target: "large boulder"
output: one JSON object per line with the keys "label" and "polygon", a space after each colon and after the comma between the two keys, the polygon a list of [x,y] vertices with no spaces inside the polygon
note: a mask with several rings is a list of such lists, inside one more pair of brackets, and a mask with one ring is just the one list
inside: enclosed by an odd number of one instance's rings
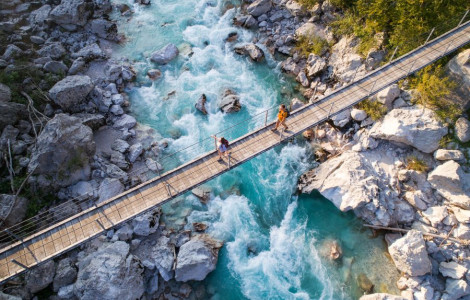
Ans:
{"label": "large boulder", "polygon": [[252,43],[250,43],[243,46],[238,46],[234,48],[234,51],[238,54],[242,55],[246,55],[250,57],[252,61],[259,62],[263,60],[264,58],[264,53],[261,48],[260,48],[256,45]]}
{"label": "large boulder", "polygon": [[50,184],[54,187],[62,187],[69,186],[83,180],[89,180],[90,168],[89,163],[95,152],[95,144],[93,140],[93,132],[88,126],[81,124],[80,119],[64,114],[58,114],[48,122],[38,137],[37,142],[32,151],[30,162],[28,166],[28,171],[38,175],[46,176],[50,178]]}
{"label": "large boulder", "polygon": [[392,110],[380,121],[375,124],[371,129],[370,136],[377,138],[384,139],[409,145],[425,153],[431,153],[438,149],[441,138],[446,135],[448,131],[446,127],[436,118],[435,113],[431,110],[424,107],[406,107]]}
{"label": "large boulder", "polygon": [[470,122],[468,119],[461,117],[456,121],[455,126],[455,133],[457,137],[461,142],[465,143],[469,141],[470,141]]}
{"label": "large boulder", "polygon": [[161,208],[157,208],[153,210],[135,218],[132,222],[133,230],[136,235],[145,236],[155,233],[158,228],[161,214]]}
{"label": "large boulder", "polygon": [[51,42],[53,43],[48,43],[43,46],[42,48],[37,51],[38,55],[44,57],[49,57],[53,59],[59,59],[66,54],[66,50],[60,42]]}
{"label": "large boulder", "polygon": [[389,252],[398,270],[412,276],[421,276],[431,272],[431,265],[426,248],[426,245],[421,232],[415,230],[411,230],[403,237],[394,241],[389,247]]}
{"label": "large boulder", "polygon": [[175,250],[174,245],[170,243],[170,239],[165,236],[160,236],[156,244],[152,249],[151,255],[160,274],[165,281],[168,281],[174,277],[174,272],[173,267],[175,258],[174,256]]}
{"label": "large boulder", "polygon": [[115,178],[105,178],[101,183],[99,187],[98,194],[98,198],[99,196],[98,202],[102,202],[107,200],[117,195],[121,194],[124,190],[124,186],[120,181],[119,179]]}
{"label": "large boulder", "polygon": [[65,111],[73,111],[77,110],[77,106],[85,102],[87,96],[92,90],[94,86],[92,82],[90,77],[86,76],[78,75],[74,75],[72,76],[68,76],[55,84],[50,90],[49,93],[51,99]]}
{"label": "large boulder", "polygon": [[105,244],[95,252],[91,253],[83,259],[78,262],[79,269],[77,279],[74,285],[74,292],[75,296],[83,300],[90,299],[140,299],[144,293],[145,289],[143,276],[144,268],[137,257],[129,253],[130,246],[124,242],[119,241],[109,244]]}
{"label": "large boulder", "polygon": [[359,76],[365,74],[365,68],[363,64],[363,59],[357,52],[358,40],[352,37],[343,37],[339,42],[332,47],[332,51],[331,55],[329,59],[329,63],[333,68],[334,75],[338,77],[341,81],[346,82],[350,82],[351,80],[359,78]]}
{"label": "large boulder", "polygon": [[[319,191],[323,196],[331,201],[342,211],[354,210],[358,216],[373,224],[387,226],[399,220],[394,218],[399,209],[409,211],[409,207],[400,202],[398,195],[390,186],[394,186],[394,182],[397,170],[395,163],[399,160],[393,151],[388,152],[385,145],[376,149],[360,152],[350,150],[321,164],[316,168],[307,172],[300,177],[298,188],[304,193],[310,193],[315,190]],[[405,220],[407,224],[410,220]]]}
{"label": "large boulder", "polygon": [[55,276],[53,282],[53,289],[56,293],[61,288],[67,286],[73,283],[75,280],[77,276],[77,270],[74,265],[70,258],[63,258],[59,263],[57,267]]}
{"label": "large boulder", "polygon": [[470,193],[469,189],[470,175],[465,173],[457,162],[450,160],[441,165],[437,166],[428,176],[428,180],[432,187],[437,190],[438,193],[453,204],[468,209],[470,208]]}
{"label": "large boulder", "polygon": [[176,58],[178,56],[179,52],[178,48],[173,44],[169,43],[171,44],[168,44],[163,48],[153,53],[150,60],[158,64],[163,65],[168,63],[172,60]]}
{"label": "large boulder", "polygon": [[55,264],[52,260],[33,269],[26,274],[25,278],[26,284],[26,288],[32,293],[36,293],[46,288],[49,284],[53,282],[54,277],[55,273]]}
{"label": "large boulder", "polygon": [[28,199],[21,197],[17,197],[14,195],[0,194],[0,224],[6,227],[10,227],[24,219],[28,206]]}
{"label": "large boulder", "polygon": [[272,4],[271,0],[256,0],[247,7],[247,12],[253,16],[256,17],[261,16],[261,15],[266,13],[272,8]]}
{"label": "large boulder", "polygon": [[392,85],[380,91],[377,95],[377,101],[380,103],[384,104],[387,108],[390,111],[393,107],[393,101],[400,96],[401,91],[397,84],[392,84]]}
{"label": "large boulder", "polygon": [[312,53],[308,56],[306,70],[306,74],[309,78],[313,78],[326,69],[327,65],[327,63],[325,59],[320,56],[316,55]]}
{"label": "large boulder", "polygon": [[27,117],[27,110],[25,105],[17,103],[11,102],[4,102],[0,101],[0,132],[8,125],[15,125],[18,121]]}
{"label": "large boulder", "polygon": [[222,243],[213,239],[207,235],[203,234],[204,235],[198,235],[194,237],[189,241],[181,246],[177,258],[177,262],[175,272],[175,279],[178,281],[184,281],[195,280],[202,281],[209,273],[215,269],[218,258],[218,250],[222,247]]}
{"label": "large boulder", "polygon": [[452,99],[462,108],[466,110],[470,108],[470,99],[468,96],[470,93],[470,49],[468,49],[451,59],[446,67],[447,73],[454,81],[459,83],[456,89],[456,95]]}
{"label": "large boulder", "polygon": [[81,0],[62,0],[60,4],[53,9],[50,13],[50,18],[56,23],[60,25],[65,25],[73,30],[75,26],[84,26],[92,13],[92,4],[89,2]]}
{"label": "large boulder", "polygon": [[36,10],[32,11],[29,15],[28,20],[32,26],[36,26],[40,28],[41,28],[46,25],[46,20],[48,19],[50,11],[51,11],[51,6],[46,4],[42,6]]}
{"label": "large boulder", "polygon": [[437,160],[445,161],[448,160],[457,160],[457,161],[465,159],[465,157],[463,153],[459,150],[452,150],[442,149],[438,149],[438,150],[434,152],[434,158]]}
{"label": "large boulder", "polygon": [[224,112],[227,113],[231,113],[240,111],[241,107],[240,101],[240,97],[239,96],[235,94],[235,92],[229,89],[228,89],[223,93],[221,101],[218,104],[219,108]]}

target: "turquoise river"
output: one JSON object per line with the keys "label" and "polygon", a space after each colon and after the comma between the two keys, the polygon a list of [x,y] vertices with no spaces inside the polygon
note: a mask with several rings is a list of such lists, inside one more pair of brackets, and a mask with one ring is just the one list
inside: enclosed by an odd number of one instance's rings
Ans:
{"label": "turquoise river", "polygon": [[[365,273],[375,286],[373,291],[397,293],[395,286],[398,273],[386,254],[386,248],[382,236],[374,238],[351,213],[342,213],[319,194],[295,195],[298,176],[315,165],[310,144],[297,137],[290,143],[279,146],[205,184],[214,191],[207,205],[203,205],[190,193],[164,206],[167,226],[190,226],[194,222],[202,222],[208,225],[207,233],[225,242],[220,252],[217,267],[202,283],[212,299],[357,299],[361,294],[357,281],[358,274]],[[127,36],[127,41],[114,50],[114,56],[127,58],[133,63],[138,73],[138,85],[130,90],[131,112],[140,122],[155,129],[159,136],[156,140],[166,140],[168,144],[167,153],[181,150],[178,162],[163,164],[167,169],[207,151],[212,144],[208,136],[238,123],[242,124],[224,135],[230,140],[263,124],[264,120],[249,122],[243,121],[279,103],[288,103],[296,93],[296,84],[280,72],[279,63],[266,51],[267,56],[264,62],[256,64],[234,53],[233,44],[225,41],[229,33],[238,32],[238,43],[250,42],[257,33],[232,26],[232,20],[240,6],[238,2],[229,3],[225,0],[152,0],[151,6],[140,6],[132,0],[115,0],[130,6],[134,13],[126,18],[117,13],[112,16],[119,23],[119,31]],[[224,114],[217,107],[218,97],[225,87],[234,90],[241,98],[242,110],[234,114]],[[150,60],[151,53],[172,42],[181,50],[178,58],[164,66],[156,66]],[[341,245],[343,256],[340,262],[331,262],[325,253],[334,239]],[[206,117],[195,110],[194,104],[203,92],[208,98],[207,109],[209,113]],[[162,72],[162,77],[153,83],[147,79],[146,71],[158,67]]]}

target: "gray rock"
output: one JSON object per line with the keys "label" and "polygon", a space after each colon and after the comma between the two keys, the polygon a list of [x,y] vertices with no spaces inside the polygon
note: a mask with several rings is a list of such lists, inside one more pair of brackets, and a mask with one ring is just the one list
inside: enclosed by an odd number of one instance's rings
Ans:
{"label": "gray rock", "polygon": [[45,41],[42,37],[36,36],[31,36],[30,39],[31,42],[38,45],[41,45],[45,43]]}
{"label": "gray rock", "polygon": [[23,220],[25,217],[28,206],[29,201],[25,198],[21,197],[15,197],[15,195],[0,194],[0,220],[3,220],[2,226],[9,227],[14,225]]}
{"label": "gray rock", "polygon": [[109,110],[109,112],[116,116],[119,116],[124,114],[124,111],[120,105],[112,105]]}
{"label": "gray rock", "polygon": [[146,158],[145,161],[145,163],[148,169],[155,173],[159,171],[163,170],[163,167],[157,162],[153,159],[151,158]]}
{"label": "gray rock", "polygon": [[106,57],[105,53],[100,48],[97,43],[93,43],[82,48],[77,52],[72,54],[71,56],[72,58],[76,58],[83,57],[86,61],[90,61],[100,59],[102,59]]}
{"label": "gray rock", "polygon": [[111,149],[122,153],[126,152],[129,149],[130,145],[125,141],[121,139],[117,139],[112,143],[111,148]]}
{"label": "gray rock", "polygon": [[11,101],[11,91],[9,87],[7,85],[0,83],[0,102],[7,102]]}
{"label": "gray rock", "polygon": [[53,281],[53,291],[58,292],[60,288],[67,286],[73,283],[75,280],[77,276],[77,270],[73,264],[70,258],[63,258],[59,263],[56,270],[56,274]]}
{"label": "gray rock", "polygon": [[282,70],[295,76],[297,76],[301,70],[302,69],[301,66],[296,63],[292,58],[291,56],[281,63],[281,66]]}
{"label": "gray rock", "polygon": [[96,251],[91,253],[78,263],[79,270],[77,280],[74,286],[74,293],[77,298],[86,300],[99,299],[139,299],[143,296],[145,289],[143,275],[144,269],[138,258],[129,253],[129,245],[124,242],[118,241],[110,244],[105,244]]}
{"label": "gray rock", "polygon": [[[359,78],[366,73],[364,64],[363,63],[363,59],[357,52],[358,41],[355,37],[343,36],[338,43],[335,44],[332,48],[331,55],[328,62],[329,66],[333,67],[333,73],[341,82],[349,82],[354,79],[355,80]],[[324,28],[318,28],[318,25],[314,25],[312,30],[322,30],[319,32],[325,32]],[[325,35],[320,35],[317,33],[318,36],[324,39],[329,37]]]}
{"label": "gray rock", "polygon": [[307,63],[307,68],[306,66],[307,74],[306,74],[309,78],[313,78],[326,69],[327,65],[327,63],[325,59],[319,56],[312,53],[308,56]]}
{"label": "gray rock", "polygon": [[115,94],[111,96],[112,103],[114,103],[116,105],[122,105],[124,102],[124,98],[122,94]]}
{"label": "gray rock", "polygon": [[101,183],[98,192],[99,198],[98,202],[102,202],[122,193],[124,191],[124,187],[122,183],[116,178],[105,178]]}
{"label": "gray rock", "polygon": [[162,75],[161,71],[158,69],[151,69],[147,71],[147,74],[150,79],[155,80],[159,79]]}
{"label": "gray rock", "polygon": [[401,91],[400,90],[397,84],[392,84],[392,85],[379,92],[377,95],[377,101],[383,104],[387,107],[388,110],[391,110],[393,107],[393,101],[400,96]]}
{"label": "gray rock", "polygon": [[293,98],[290,103],[290,111],[294,111],[304,106],[305,105],[301,100],[297,98]]}
{"label": "gray rock", "polygon": [[195,105],[195,108],[201,112],[205,115],[208,113],[205,107],[205,102],[206,104],[207,99],[205,94],[202,94],[200,98],[198,100]]}
{"label": "gray rock", "polygon": [[445,292],[442,297],[442,300],[456,300],[461,298],[462,297],[470,294],[470,287],[465,280],[452,279],[448,278],[446,281],[446,285]]}
{"label": "gray rock", "polygon": [[427,274],[431,271],[431,263],[429,259],[422,233],[415,230],[411,230],[403,237],[393,242],[389,247],[389,252],[397,268],[401,271],[411,276],[419,276]]}
{"label": "gray rock", "polygon": [[20,57],[23,53],[23,51],[18,47],[12,44],[11,44],[9,45],[8,45],[2,57],[4,60],[8,61],[15,58]]}
{"label": "gray rock", "polygon": [[446,160],[462,160],[465,158],[463,153],[461,151],[457,150],[437,149],[434,153],[434,158],[437,160],[445,161]]}
{"label": "gray rock", "polygon": [[470,93],[470,67],[468,62],[470,58],[470,49],[467,49],[451,59],[446,67],[447,73],[454,81],[459,83],[455,90],[457,95],[453,95],[452,100],[458,104],[464,111],[470,108],[470,100],[468,96]]}
{"label": "gray rock", "polygon": [[129,115],[125,114],[123,114],[114,121],[113,127],[117,129],[129,129],[133,128],[136,124],[137,122],[135,118]]}
{"label": "gray rock", "polygon": [[132,164],[143,152],[143,147],[141,143],[137,143],[130,146],[128,155],[128,159]]}
{"label": "gray rock", "polygon": [[351,117],[356,121],[361,122],[367,118],[367,113],[365,111],[358,109],[353,108],[351,111]]}
{"label": "gray rock", "polygon": [[457,137],[461,142],[465,143],[469,141],[470,141],[470,121],[462,117],[460,117],[455,124],[455,133]]}
{"label": "gray rock", "polygon": [[303,87],[307,87],[311,84],[310,83],[304,71],[300,71],[297,76],[296,79]]}
{"label": "gray rock", "polygon": [[161,209],[157,208],[153,210],[135,218],[132,222],[133,230],[136,235],[145,236],[155,233],[158,228],[161,214]]}
{"label": "gray rock", "polygon": [[99,129],[100,127],[104,126],[106,121],[103,115],[97,114],[79,113],[72,115],[75,117],[79,118],[82,123],[83,124],[89,127],[94,131]]}
{"label": "gray rock", "polygon": [[174,273],[173,266],[175,257],[174,256],[175,251],[174,247],[170,242],[169,238],[165,236],[161,236],[157,241],[156,245],[152,249],[151,255],[160,274],[165,281],[168,281],[174,277]]}
{"label": "gray rock", "polygon": [[231,113],[240,111],[241,107],[240,100],[239,96],[235,94],[236,93],[231,90],[227,89],[222,96],[222,100],[220,101],[218,105],[221,110],[226,113]]}
{"label": "gray rock", "polygon": [[470,240],[470,225],[461,223],[453,232],[453,236],[459,239],[468,240]]}
{"label": "gray rock", "polygon": [[210,199],[211,189],[208,187],[204,186],[200,186],[191,190],[191,193],[201,200],[201,202],[206,203]]}
{"label": "gray rock", "polygon": [[237,15],[233,20],[234,25],[246,28],[250,28],[252,29],[256,28],[258,23],[254,17],[250,15]]}
{"label": "gray rock", "polygon": [[351,109],[347,109],[343,111],[339,113],[338,113],[331,117],[332,122],[333,120],[334,125],[339,127],[343,127],[347,124],[348,124],[351,119]]}
{"label": "gray rock", "polygon": [[39,9],[32,11],[29,15],[28,19],[31,25],[36,26],[40,28],[44,26],[47,19],[48,19],[50,11],[51,11],[51,6],[49,5],[44,5],[39,8]]}
{"label": "gray rock", "polygon": [[255,17],[257,17],[261,15],[266,13],[271,10],[272,6],[271,0],[256,0],[247,7],[247,12],[251,15]]}
{"label": "gray rock", "polygon": [[0,101],[0,131],[4,131],[2,130],[8,125],[14,125],[18,121],[21,119],[27,118],[28,115],[27,112],[26,106],[22,104],[11,102],[4,102]]}
{"label": "gray rock", "polygon": [[394,109],[385,116],[383,120],[377,122],[370,130],[370,136],[377,138],[398,142],[412,146],[423,152],[428,153],[434,152],[439,146],[439,142],[443,136],[447,134],[447,129],[436,117],[433,111],[429,109],[420,107],[405,107],[407,108]]}
{"label": "gray rock", "polygon": [[86,62],[84,58],[82,57],[78,57],[80,58],[75,59],[72,64],[68,72],[68,75],[75,75],[80,72],[85,68],[86,64]]}
{"label": "gray rock", "polygon": [[441,262],[439,268],[440,273],[444,276],[456,279],[460,279],[465,275],[468,270],[467,268],[453,261],[449,262]]}
{"label": "gray rock", "polygon": [[118,230],[116,231],[115,236],[121,241],[129,241],[132,239],[133,231],[129,226],[129,225],[126,224]]}
{"label": "gray rock", "polygon": [[234,50],[237,54],[244,55],[246,55],[250,57],[252,61],[259,62],[263,60],[264,58],[264,53],[261,48],[260,48],[256,45],[252,43],[251,43],[244,45],[235,47]]}
{"label": "gray rock", "polygon": [[75,107],[85,102],[87,95],[92,91],[94,86],[89,76],[76,75],[72,75],[65,78],[58,82],[50,89],[49,94],[52,100],[58,105],[65,111],[74,111],[78,109]]}
{"label": "gray rock", "polygon": [[50,61],[45,64],[43,68],[45,71],[56,74],[66,74],[68,69],[68,68],[63,62],[59,61]]}
{"label": "gray rock", "polygon": [[425,194],[421,191],[419,190],[415,190],[417,191],[409,191],[405,192],[405,194],[403,198],[409,203],[416,208],[423,211],[427,209],[426,198]]}
{"label": "gray rock", "polygon": [[59,289],[58,293],[57,294],[60,299],[70,299],[74,297],[74,286],[72,283],[71,285],[65,286]]}
{"label": "gray rock", "polygon": [[112,151],[111,153],[110,162],[116,165],[120,168],[124,170],[126,170],[129,168],[129,164],[126,160],[124,154],[123,154],[120,152],[116,151]]}
{"label": "gray rock", "polygon": [[113,164],[106,164],[105,167],[105,173],[111,178],[118,178],[124,180],[122,181],[127,181],[127,173],[123,171],[117,166]]}
{"label": "gray rock", "polygon": [[101,19],[95,19],[90,22],[91,28],[91,32],[95,34],[99,37],[105,39],[113,41],[116,40],[118,33],[118,29],[116,24],[110,21],[103,19],[99,18]]}
{"label": "gray rock", "polygon": [[447,208],[444,206],[433,206],[435,207],[430,207],[425,211],[422,213],[424,217],[430,221],[433,227],[437,227],[448,215]]}
{"label": "gray rock", "polygon": [[465,174],[460,166],[457,162],[450,160],[439,166],[434,169],[428,176],[428,180],[432,187],[436,189],[438,193],[452,203],[458,206],[461,206],[466,208],[470,208],[470,197],[469,193],[464,190],[463,184],[467,179],[469,175]]}
{"label": "gray rock", "polygon": [[453,210],[455,216],[459,223],[470,223],[470,210],[466,210],[458,208],[459,207],[454,207]]}
{"label": "gray rock", "polygon": [[32,151],[31,160],[27,170],[36,174],[46,175],[50,177],[52,185],[56,187],[62,187],[69,186],[83,180],[88,180],[90,173],[90,169],[89,162],[95,153],[95,144],[93,140],[93,132],[89,127],[82,124],[79,119],[65,114],[58,114],[46,124],[42,132],[39,134],[37,142]]}
{"label": "gray rock", "polygon": [[59,59],[66,54],[66,50],[60,42],[55,42],[53,43],[49,43],[45,45],[39,50],[37,51],[38,55],[45,57],[49,57],[55,60]]}
{"label": "gray rock", "polygon": [[384,60],[386,53],[384,50],[381,50],[371,49],[367,55],[365,63],[366,67],[367,70],[370,71],[378,67],[383,60]]}
{"label": "gray rock", "polygon": [[49,261],[33,269],[26,274],[25,278],[26,284],[26,288],[32,293],[36,293],[46,288],[49,284],[53,282],[54,277],[55,273],[55,265],[54,261]]}
{"label": "gray rock", "polygon": [[185,282],[191,280],[195,280],[202,281],[209,273],[215,269],[218,257],[218,250],[222,247],[222,243],[204,234],[202,235],[198,235],[194,237],[188,242],[181,246],[177,258],[177,262],[175,270],[175,280]]}
{"label": "gray rock", "polygon": [[308,11],[306,6],[301,4],[296,1],[292,0],[289,0],[285,5],[286,9],[294,16],[298,16],[300,17],[304,16],[308,14]]}
{"label": "gray rock", "polygon": [[53,9],[50,13],[50,18],[56,23],[62,25],[73,25],[84,26],[92,13],[92,8],[87,2],[80,0],[62,0],[60,4]]}
{"label": "gray rock", "polygon": [[173,44],[171,44],[171,43],[167,45],[162,49],[153,53],[151,57],[151,61],[161,65],[167,64],[178,56],[179,52],[178,48]]}
{"label": "gray rock", "polygon": [[75,198],[79,197],[84,198],[92,198],[94,195],[94,187],[91,182],[85,181],[80,181],[74,185],[69,187],[69,193],[71,198]]}

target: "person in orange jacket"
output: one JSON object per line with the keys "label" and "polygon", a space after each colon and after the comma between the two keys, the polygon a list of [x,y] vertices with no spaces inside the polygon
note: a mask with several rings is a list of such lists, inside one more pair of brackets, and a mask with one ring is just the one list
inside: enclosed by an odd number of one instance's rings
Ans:
{"label": "person in orange jacket", "polygon": [[286,131],[288,128],[288,127],[285,123],[286,117],[287,119],[288,113],[286,107],[284,104],[281,104],[279,108],[278,116],[278,119],[274,128],[270,130],[275,131],[276,131],[279,126],[280,125],[284,126]]}

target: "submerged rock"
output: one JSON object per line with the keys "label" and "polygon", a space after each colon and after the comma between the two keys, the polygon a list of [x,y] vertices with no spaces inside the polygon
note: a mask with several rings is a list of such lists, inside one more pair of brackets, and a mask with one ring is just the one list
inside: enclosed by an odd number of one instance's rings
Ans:
{"label": "submerged rock", "polygon": [[259,62],[263,60],[264,58],[264,52],[256,45],[251,43],[246,45],[242,46],[235,47],[234,50],[237,54],[244,55],[248,55],[251,59],[252,61]]}
{"label": "submerged rock", "polygon": [[229,89],[226,89],[222,96],[222,100],[220,101],[218,105],[221,110],[226,113],[231,113],[240,111],[241,107],[240,100],[239,96],[235,94],[235,92]]}
{"label": "submerged rock", "polygon": [[357,277],[357,281],[358,285],[364,292],[369,293],[373,291],[374,285],[370,280],[364,273],[360,273]]}
{"label": "submerged rock", "polygon": [[164,48],[153,53],[150,60],[158,64],[163,65],[168,63],[174,59],[178,56],[179,52],[178,48],[173,44],[169,43],[171,44],[167,44]]}
{"label": "submerged rock", "polygon": [[195,108],[201,112],[205,115],[209,114],[208,113],[205,107],[205,102],[206,104],[207,99],[205,94],[202,94],[195,105]]}

